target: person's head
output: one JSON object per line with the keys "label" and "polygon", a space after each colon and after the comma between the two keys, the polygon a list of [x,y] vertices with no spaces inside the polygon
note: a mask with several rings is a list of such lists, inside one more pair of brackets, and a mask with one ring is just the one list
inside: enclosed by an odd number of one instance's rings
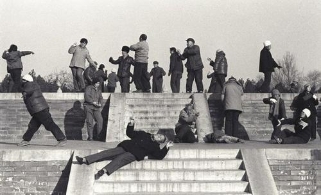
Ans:
{"label": "person's head", "polygon": [[153,63],[154,67],[158,67],[159,64],[158,61],[154,61]]}
{"label": "person's head", "polygon": [[104,64],[100,64],[99,68],[100,70],[104,70],[105,66]]}
{"label": "person's head", "polygon": [[185,41],[187,41],[187,47],[191,47],[195,44],[195,40],[193,38],[189,38]]}
{"label": "person's head", "polygon": [[147,39],[147,35],[145,34],[141,34],[139,38],[139,41],[146,41]]}
{"label": "person's head", "polygon": [[311,114],[311,111],[309,109],[305,108],[305,110],[304,108],[300,114],[300,117],[303,118],[309,118]]}
{"label": "person's head", "polygon": [[18,49],[16,45],[12,44],[11,46],[10,44],[10,47],[8,51],[8,52],[17,51],[17,49]]}
{"label": "person's head", "polygon": [[265,48],[267,48],[269,51],[271,48],[271,42],[268,40],[263,43]]}
{"label": "person's head", "polygon": [[94,78],[92,83],[95,88],[97,89],[99,87],[100,83],[98,78]]}
{"label": "person's head", "polygon": [[161,134],[152,134],[152,139],[157,142],[160,143],[165,143],[167,139],[167,137],[165,135]]}
{"label": "person's head", "polygon": [[88,40],[86,38],[82,38],[80,41],[80,45],[81,47],[85,47],[88,43]]}
{"label": "person's head", "polygon": [[310,92],[311,90],[311,85],[310,84],[306,84],[305,86],[304,84],[304,89],[306,92]]}
{"label": "person's head", "polygon": [[27,74],[22,77],[22,82],[24,83],[29,82],[33,82],[33,77],[29,74]]}
{"label": "person's head", "polygon": [[278,99],[280,96],[280,94],[279,90],[275,89],[273,89],[271,93],[272,97]]}
{"label": "person's head", "polygon": [[194,108],[194,104],[193,103],[189,103],[185,105],[185,108],[188,110],[192,110]]}
{"label": "person's head", "polygon": [[171,54],[176,52],[176,48],[175,47],[171,47],[170,50],[170,52]]}
{"label": "person's head", "polygon": [[123,57],[127,57],[130,50],[131,49],[127,46],[123,46],[122,49],[122,55]]}

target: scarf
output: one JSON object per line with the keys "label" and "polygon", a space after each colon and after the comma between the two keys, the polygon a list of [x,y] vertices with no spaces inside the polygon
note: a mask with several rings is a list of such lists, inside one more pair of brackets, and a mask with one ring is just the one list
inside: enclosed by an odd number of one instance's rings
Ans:
{"label": "scarf", "polygon": [[279,99],[272,98],[278,101],[276,102],[270,106],[270,110],[269,112],[270,116],[277,119],[279,115]]}

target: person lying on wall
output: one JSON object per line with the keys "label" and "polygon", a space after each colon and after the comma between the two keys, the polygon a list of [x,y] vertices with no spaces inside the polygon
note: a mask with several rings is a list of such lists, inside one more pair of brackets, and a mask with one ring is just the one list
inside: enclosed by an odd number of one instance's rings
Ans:
{"label": "person lying on wall", "polygon": [[173,142],[168,139],[165,135],[161,134],[152,134],[142,131],[134,131],[134,125],[135,123],[133,118],[130,118],[130,122],[128,123],[126,133],[130,140],[125,140],[120,143],[116,148],[109,149],[98,153],[83,157],[76,156],[76,160],[80,165],[84,164],[89,165],[95,162],[99,162],[103,160],[110,160],[112,161],[94,175],[96,181],[105,174],[110,175],[117,170],[122,167],[135,161],[141,161],[148,158],[153,159],[162,160],[167,154],[169,150],[173,145]]}
{"label": "person lying on wall", "polygon": [[309,122],[311,114],[311,112],[309,109],[305,108],[296,119],[290,118],[283,120],[279,120],[279,121],[278,125],[287,124],[294,125],[294,132],[287,129],[282,130],[281,134],[278,136],[274,136],[274,142],[273,140],[269,143],[280,144],[304,144],[309,142],[311,135],[310,129],[309,126]]}
{"label": "person lying on wall", "polygon": [[242,139],[236,137],[225,135],[223,131],[219,130],[217,130],[212,133],[205,136],[204,138],[204,142],[207,143],[243,143],[246,142]]}

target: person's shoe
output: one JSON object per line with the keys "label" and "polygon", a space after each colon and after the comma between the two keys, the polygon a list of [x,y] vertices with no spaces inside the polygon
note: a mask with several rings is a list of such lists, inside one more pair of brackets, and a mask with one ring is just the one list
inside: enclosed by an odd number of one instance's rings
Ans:
{"label": "person's shoe", "polygon": [[317,138],[310,138],[310,141],[313,141]]}
{"label": "person's shoe", "polygon": [[191,91],[186,91],[186,93],[191,93]]}
{"label": "person's shoe", "polygon": [[274,139],[272,139],[268,141],[270,142],[268,143],[273,144],[277,144],[278,142]]}
{"label": "person's shoe", "polygon": [[83,158],[82,158],[78,156],[75,157],[79,165],[80,163],[80,165],[84,164]]}
{"label": "person's shoe", "polygon": [[58,141],[58,143],[54,146],[58,147],[62,147],[66,145],[67,144],[67,140],[65,137],[65,139]]}
{"label": "person's shoe", "polygon": [[103,170],[100,170],[95,174],[94,178],[95,176],[95,180],[98,180],[104,173],[104,171]]}
{"label": "person's shoe", "polygon": [[137,91],[133,91],[133,93],[142,93],[144,91],[140,90],[135,90]]}
{"label": "person's shoe", "polygon": [[87,141],[93,141],[93,138],[88,138]]}
{"label": "person's shoe", "polygon": [[282,139],[277,137],[278,136],[273,136],[277,143],[280,144],[281,144],[283,140]]}
{"label": "person's shoe", "polygon": [[17,146],[24,147],[24,146],[28,146],[29,145],[29,141],[22,140],[21,142],[17,144]]}
{"label": "person's shoe", "polygon": [[150,89],[142,92],[146,93],[150,93],[151,92]]}

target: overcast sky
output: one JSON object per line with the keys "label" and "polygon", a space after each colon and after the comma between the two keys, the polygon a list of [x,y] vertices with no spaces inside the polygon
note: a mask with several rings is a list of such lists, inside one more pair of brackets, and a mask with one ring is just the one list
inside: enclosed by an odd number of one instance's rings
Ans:
{"label": "overcast sky", "polygon": [[[295,55],[298,68],[306,72],[317,69],[321,70],[320,62],[321,40],[321,0],[315,0],[224,0],[205,0],[199,1],[189,0],[72,0],[0,0],[0,47],[2,51],[8,49],[11,44],[16,44],[19,50],[33,50],[36,55],[23,57],[24,73],[28,73],[33,68],[37,74],[45,75],[63,69],[67,70],[72,56],[66,52],[74,42],[79,42],[80,38],[85,37],[89,40],[88,48],[93,59],[99,63],[104,63],[109,70],[113,67],[108,62],[109,56],[118,57],[122,46],[137,43],[140,33],[147,33],[150,47],[149,69],[152,69],[152,61],[157,60],[167,73],[169,64],[169,47],[174,46],[182,50],[186,45],[185,39],[192,36],[200,47],[204,66],[204,77],[211,68],[205,58],[210,57],[214,59],[216,50],[221,49],[225,51],[228,63],[228,76],[232,75],[238,78],[256,78],[258,74],[258,68],[259,54],[265,40],[270,40],[272,44],[272,54],[275,60],[279,59],[288,51]],[[6,74],[6,63],[3,59],[0,64],[0,79]],[[205,82],[205,88],[208,88],[208,79],[204,78]],[[135,56],[131,51],[130,55]]]}

